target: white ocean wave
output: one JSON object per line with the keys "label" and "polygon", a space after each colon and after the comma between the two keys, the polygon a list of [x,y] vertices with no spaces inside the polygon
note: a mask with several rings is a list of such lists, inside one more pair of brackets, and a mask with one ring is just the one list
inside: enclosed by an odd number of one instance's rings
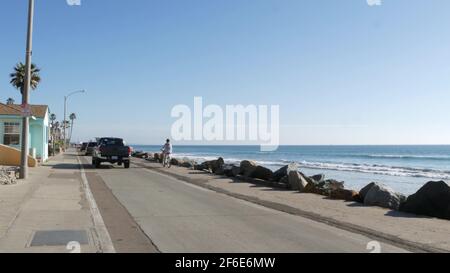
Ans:
{"label": "white ocean wave", "polygon": [[[346,163],[322,161],[299,161],[298,164],[300,169],[302,168],[339,171],[365,173],[369,174],[393,176],[406,177],[420,177],[430,179],[450,179],[450,172],[436,169],[405,167],[371,164]],[[257,159],[241,155],[243,157],[224,157],[225,162],[229,164],[239,164],[242,160],[246,159],[254,161],[258,164],[265,166],[273,170],[275,170],[292,162],[291,160],[285,159],[273,160]],[[409,158],[426,159],[441,159],[443,160],[450,159],[450,156],[440,155],[408,155],[386,154],[353,154],[352,156],[358,157],[377,158],[382,158],[405,159]],[[221,156],[217,154],[175,153],[173,157],[190,159],[200,163],[205,161],[214,160]]]}
{"label": "white ocean wave", "polygon": [[425,159],[432,160],[450,160],[450,156],[446,155],[415,155],[395,154],[351,154],[345,156],[352,157],[372,158],[389,159],[416,159],[421,160]]}
{"label": "white ocean wave", "polygon": [[400,167],[392,166],[361,164],[339,163],[317,162],[310,162],[304,161],[299,163],[299,166],[305,168],[317,169],[330,170],[342,171],[357,172],[374,174],[394,176],[415,177],[421,177],[433,179],[450,179],[450,172],[438,170],[421,168]]}
{"label": "white ocean wave", "polygon": [[[422,168],[399,167],[393,166],[362,164],[343,163],[323,162],[318,162],[303,161],[297,162],[300,168],[342,171],[366,173],[372,174],[393,176],[414,177],[420,177],[432,179],[450,179],[450,172],[438,170]],[[174,157],[187,158],[200,162],[208,161],[217,159],[220,156],[208,155],[209,156],[186,154],[175,154]],[[292,162],[288,160],[269,161],[263,160],[254,160],[256,163],[273,169],[284,166]],[[225,162],[229,164],[237,164],[244,159],[236,158],[224,158]]]}

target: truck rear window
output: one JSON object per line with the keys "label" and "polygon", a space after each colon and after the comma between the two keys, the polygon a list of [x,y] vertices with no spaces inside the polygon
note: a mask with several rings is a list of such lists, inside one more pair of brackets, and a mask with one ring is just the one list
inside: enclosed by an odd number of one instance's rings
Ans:
{"label": "truck rear window", "polygon": [[102,139],[100,142],[101,145],[110,146],[123,146],[124,144],[122,139]]}

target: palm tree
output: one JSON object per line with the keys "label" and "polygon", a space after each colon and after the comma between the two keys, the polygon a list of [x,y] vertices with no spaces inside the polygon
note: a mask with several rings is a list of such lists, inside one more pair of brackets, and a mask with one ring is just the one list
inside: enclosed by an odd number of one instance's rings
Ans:
{"label": "palm tree", "polygon": [[60,131],[59,126],[60,128],[60,122],[58,121],[57,120],[54,124],[54,133],[55,141],[57,140],[59,141],[61,137],[60,135]]}
{"label": "palm tree", "polygon": [[[21,62],[15,66],[14,71],[14,72],[10,74],[10,79],[11,77],[10,83],[23,94],[25,83],[26,66]],[[41,80],[40,76],[39,75],[40,70],[35,64],[31,64],[31,84],[30,86],[32,90],[36,89]]]}
{"label": "palm tree", "polygon": [[[57,151],[59,152],[59,147],[57,150],[57,146],[55,145],[60,145],[60,141],[61,137],[60,132],[59,126],[60,128],[60,122],[58,121],[54,122],[55,121],[52,121],[53,123],[52,127],[53,133],[53,142],[52,140],[53,148],[53,155],[55,155]],[[54,117],[56,118],[56,114]]]}
{"label": "palm tree", "polygon": [[6,102],[8,104],[6,105],[11,105],[15,104],[15,100],[12,98],[8,98]]}
{"label": "palm tree", "polygon": [[52,113],[50,116],[51,126],[50,134],[51,134],[52,153],[53,157],[55,154],[55,123],[54,123],[56,119],[57,118],[55,114]]}
{"label": "palm tree", "polygon": [[55,116],[57,115],[52,113],[50,116],[50,120],[52,125],[54,125],[54,121],[55,121],[57,117]]}
{"label": "palm tree", "polygon": [[66,120],[65,120],[60,123],[60,126],[63,132],[64,132],[62,137],[66,143],[63,144],[65,145],[67,144],[67,139],[65,133],[66,132],[69,127],[70,129],[70,121]]}
{"label": "palm tree", "polygon": [[57,118],[55,114],[51,114],[50,116],[51,126],[51,131],[52,139],[54,138],[55,126],[55,122],[56,118]]}
{"label": "palm tree", "polygon": [[70,127],[70,122],[66,120],[65,120],[61,122],[61,126],[64,130],[64,128],[67,129]]}
{"label": "palm tree", "polygon": [[[64,121],[61,121],[61,128],[63,131],[67,131],[68,128],[69,130],[70,126],[70,121],[66,120],[62,120]],[[66,139],[66,136],[63,136],[64,139]]]}
{"label": "palm tree", "polygon": [[70,143],[72,135],[74,123],[74,120],[77,118],[75,113],[72,113],[69,117],[69,118],[71,121],[70,131],[69,142]]}

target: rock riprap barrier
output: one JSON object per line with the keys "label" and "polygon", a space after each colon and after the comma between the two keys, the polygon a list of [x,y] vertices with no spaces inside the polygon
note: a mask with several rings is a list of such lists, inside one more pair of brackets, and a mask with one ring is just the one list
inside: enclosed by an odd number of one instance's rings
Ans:
{"label": "rock riprap barrier", "polygon": [[450,220],[450,188],[448,184],[443,181],[439,181],[435,182],[431,181],[426,184],[414,194],[408,197],[406,201],[400,205],[400,211],[439,218],[446,219]]}

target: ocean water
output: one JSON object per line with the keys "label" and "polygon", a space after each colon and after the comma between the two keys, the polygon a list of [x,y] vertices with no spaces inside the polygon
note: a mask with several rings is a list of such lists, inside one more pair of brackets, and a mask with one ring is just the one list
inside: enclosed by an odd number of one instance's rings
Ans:
{"label": "ocean water", "polygon": [[[238,163],[243,159],[252,160],[271,169],[275,170],[292,162],[298,163],[301,171],[308,175],[323,173],[329,178],[345,181],[346,188],[358,190],[371,182],[381,182],[404,194],[411,194],[415,192],[428,181],[444,180],[448,182],[450,178],[450,145],[440,146],[420,146],[282,146],[276,152],[261,152],[258,146],[174,146],[174,157],[189,158],[199,162],[223,157],[227,163]],[[152,152],[159,151],[162,146],[151,146],[133,145],[134,150]]]}

